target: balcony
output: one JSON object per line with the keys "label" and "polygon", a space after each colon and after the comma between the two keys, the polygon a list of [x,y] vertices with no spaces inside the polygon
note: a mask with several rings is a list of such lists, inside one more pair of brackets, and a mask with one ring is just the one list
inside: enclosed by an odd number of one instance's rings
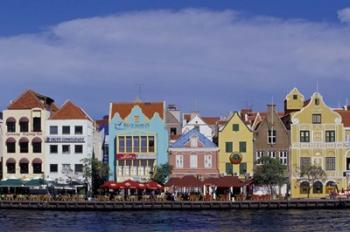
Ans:
{"label": "balcony", "polygon": [[[298,143],[292,144],[291,148],[294,149],[341,149],[344,147],[344,143],[335,143],[317,142],[312,142],[308,143]],[[350,147],[350,142],[349,144],[349,149]]]}

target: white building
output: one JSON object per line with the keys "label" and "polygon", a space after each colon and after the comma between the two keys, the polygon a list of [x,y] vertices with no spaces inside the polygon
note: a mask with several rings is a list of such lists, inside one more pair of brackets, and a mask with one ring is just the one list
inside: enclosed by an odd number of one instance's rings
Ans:
{"label": "white building", "polygon": [[47,123],[47,132],[45,142],[46,155],[45,178],[52,181],[63,184],[68,184],[72,181],[82,183],[91,183],[91,179],[85,179],[83,172],[84,166],[82,160],[86,158],[92,158],[93,154],[94,123],[90,116],[79,107],[70,101],[67,101],[62,107],[62,108],[50,117]]}
{"label": "white building", "polygon": [[[198,113],[193,113],[189,114],[185,114],[184,117],[183,123],[182,134],[184,134],[190,131],[194,128],[198,128],[199,132],[204,135],[210,140],[213,141],[213,136],[215,136],[215,131],[213,127],[207,122],[205,121],[203,117],[202,119]],[[206,118],[211,121],[217,120],[216,119],[216,118]]]}

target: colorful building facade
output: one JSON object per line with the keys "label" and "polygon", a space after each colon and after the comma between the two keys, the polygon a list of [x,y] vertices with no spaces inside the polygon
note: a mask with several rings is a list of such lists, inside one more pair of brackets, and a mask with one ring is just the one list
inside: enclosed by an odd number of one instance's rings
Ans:
{"label": "colorful building facade", "polygon": [[[308,189],[310,189],[310,197],[317,198],[328,196],[331,189],[336,185],[339,189],[346,188],[346,180],[344,177],[344,164],[346,164],[344,154],[344,128],[341,115],[326,105],[320,93],[316,92],[312,96],[310,100],[301,104],[302,99],[297,102],[300,95],[296,94],[292,94],[286,101],[294,101],[297,107],[304,105],[299,111],[295,111],[291,113],[291,140],[290,169],[291,195],[293,198],[308,197]],[[326,177],[311,181],[300,173],[309,166],[317,166],[322,168],[326,173]]]}
{"label": "colorful building facade", "polygon": [[172,167],[172,172],[171,177],[183,177],[188,175],[192,175],[198,177],[204,178],[215,177],[219,176],[218,163],[218,154],[219,148],[210,140],[204,135],[199,132],[197,128],[193,128],[193,129],[179,137],[174,144],[171,145],[169,149],[169,163]]}
{"label": "colorful building facade", "polygon": [[253,168],[254,164],[253,151],[253,133],[247,126],[243,121],[238,113],[234,112],[219,131],[219,149],[220,147],[219,156],[219,170],[221,175],[236,175],[245,178],[249,176],[253,176]]}
{"label": "colorful building facade", "polygon": [[147,181],[152,177],[155,167],[168,162],[168,145],[169,137],[166,125],[165,114],[165,102],[160,102],[144,103],[139,101],[131,103],[110,103],[109,126],[109,166],[110,170],[109,179],[121,182],[128,179],[143,181]]}

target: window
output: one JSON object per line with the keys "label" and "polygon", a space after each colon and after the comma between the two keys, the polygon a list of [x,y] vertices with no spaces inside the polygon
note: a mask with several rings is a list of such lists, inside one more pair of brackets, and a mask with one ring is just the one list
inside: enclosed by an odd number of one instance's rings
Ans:
{"label": "window", "polygon": [[240,171],[240,175],[243,175],[247,173],[247,163],[241,163],[239,167]]}
{"label": "window", "polygon": [[239,132],[239,124],[233,124],[232,126],[232,130],[237,132],[238,130]]}
{"label": "window", "polygon": [[20,148],[20,153],[28,153],[29,151],[29,143],[28,139],[24,138],[21,138],[19,142]]}
{"label": "window", "polygon": [[132,137],[130,136],[126,136],[126,152],[132,152]]}
{"label": "window", "polygon": [[318,181],[316,181],[313,186],[313,193],[316,194],[322,194],[323,192],[323,186],[322,182]]}
{"label": "window", "polygon": [[28,160],[24,159],[25,160],[21,160],[19,164],[20,168],[20,174],[27,174],[29,173],[28,162],[29,164]]}
{"label": "window", "polygon": [[190,158],[190,168],[197,168],[198,166],[198,159],[197,155],[191,155]]}
{"label": "window", "polygon": [[350,158],[347,158],[346,163],[346,169],[349,170],[350,170]]}
{"label": "window", "polygon": [[53,154],[57,154],[58,152],[58,145],[50,145],[50,153]]}
{"label": "window", "polygon": [[269,152],[269,157],[272,158],[276,158],[276,152],[274,151],[269,151],[268,154]]}
{"label": "window", "polygon": [[293,100],[297,100],[298,99],[298,95],[294,94],[293,96]]}
{"label": "window", "polygon": [[226,163],[225,167],[226,165],[225,170],[226,168],[226,174],[228,175],[232,175],[233,173],[233,165],[230,163]]}
{"label": "window", "polygon": [[78,135],[82,135],[83,133],[83,126],[75,126],[75,134]]}
{"label": "window", "polygon": [[33,141],[32,143],[33,153],[41,153],[42,149],[41,150],[42,146],[42,145],[41,141],[36,140],[38,141]]}
{"label": "window", "polygon": [[15,174],[16,172],[16,164],[14,160],[10,159],[11,160],[8,160],[6,164],[7,168],[7,173],[10,174]]}
{"label": "window", "polygon": [[315,98],[315,105],[319,105],[319,98]]}
{"label": "window", "polygon": [[239,145],[239,152],[242,153],[246,152],[246,142],[240,142]]}
{"label": "window", "polygon": [[68,174],[72,172],[70,165],[71,164],[62,164],[62,173],[64,174]]}
{"label": "window", "polygon": [[139,137],[138,136],[134,136],[133,139],[133,146],[134,146],[133,150],[135,153],[139,153],[140,151]]}
{"label": "window", "polygon": [[124,153],[125,151],[125,137],[121,136],[118,136],[118,143],[119,151],[120,153]]}
{"label": "window", "polygon": [[336,158],[334,157],[327,157],[325,158],[326,160],[326,171],[335,171],[336,169]]}
{"label": "window", "polygon": [[279,154],[280,163],[283,165],[287,165],[288,163],[288,152],[286,151],[281,151]]}
{"label": "window", "polygon": [[308,194],[308,193],[310,186],[308,182],[304,181],[305,182],[300,183],[300,194]]}
{"label": "window", "polygon": [[212,155],[205,155],[204,158],[204,167],[207,168],[212,168]]}
{"label": "window", "polygon": [[78,154],[82,154],[83,152],[83,145],[75,145],[75,153]]}
{"label": "window", "polygon": [[256,160],[259,165],[260,163],[260,161],[259,161],[263,156],[264,152],[262,151],[257,151],[256,154]]}
{"label": "window", "polygon": [[190,141],[191,147],[198,147],[198,137],[196,136],[194,136],[190,138]]}
{"label": "window", "polygon": [[75,173],[82,173],[83,171],[83,165],[81,164],[75,164]]}
{"label": "window", "polygon": [[321,114],[312,114],[312,123],[315,124],[321,124]]}
{"label": "window", "polygon": [[58,126],[50,126],[50,135],[57,135],[58,133]]}
{"label": "window", "polygon": [[270,130],[268,130],[268,144],[275,144],[276,142],[276,130],[272,129]]}
{"label": "window", "polygon": [[302,130],[301,132],[300,130],[300,142],[310,142],[310,131],[306,131]]}
{"label": "window", "polygon": [[57,173],[58,171],[58,164],[50,164],[50,172],[53,173]]}
{"label": "window", "polygon": [[176,168],[183,168],[183,155],[176,155]]}
{"label": "window", "polygon": [[176,135],[177,133],[177,128],[170,128],[170,135]]}
{"label": "window", "polygon": [[233,143],[231,142],[226,142],[225,145],[225,149],[226,153],[232,153],[233,149]]}
{"label": "window", "polygon": [[9,133],[16,132],[16,122],[14,118],[10,118],[6,121],[7,131]]}
{"label": "window", "polygon": [[65,154],[70,154],[70,145],[62,145],[62,153]]}
{"label": "window", "polygon": [[154,136],[149,136],[148,138],[149,152],[153,152],[151,153],[155,152],[155,143]]}
{"label": "window", "polygon": [[19,122],[20,128],[20,132],[28,132],[29,130],[29,125],[28,127],[29,121],[27,118],[21,118]]}
{"label": "window", "polygon": [[141,136],[141,152],[147,152],[147,137],[145,136]]}
{"label": "window", "polygon": [[16,143],[15,139],[11,138],[7,139],[6,143],[7,149],[7,153],[15,153],[16,151]]}
{"label": "window", "polygon": [[41,118],[39,117],[34,117],[33,120],[33,131],[36,132],[41,132]]}
{"label": "window", "polygon": [[34,163],[32,164],[33,168],[33,173],[36,174],[41,174],[42,172],[42,164],[40,163]]}
{"label": "window", "polygon": [[325,134],[326,138],[325,136],[325,141],[328,142],[335,142],[335,131],[333,130],[329,131],[326,131]]}
{"label": "window", "polygon": [[62,129],[62,134],[65,135],[69,135],[70,133],[70,126],[63,126]]}
{"label": "window", "polygon": [[300,166],[301,170],[305,170],[306,168],[310,167],[311,163],[311,158],[309,157],[300,157]]}

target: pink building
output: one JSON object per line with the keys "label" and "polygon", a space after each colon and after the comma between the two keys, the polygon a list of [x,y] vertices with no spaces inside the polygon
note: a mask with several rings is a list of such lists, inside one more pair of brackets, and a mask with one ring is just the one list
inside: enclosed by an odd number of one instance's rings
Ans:
{"label": "pink building", "polygon": [[211,141],[205,136],[198,131],[199,130],[195,128],[179,137],[174,144],[171,145],[169,149],[169,164],[173,167],[171,177],[181,177],[189,175],[197,176],[202,178],[215,177],[219,176],[218,163],[218,156],[219,148]]}

